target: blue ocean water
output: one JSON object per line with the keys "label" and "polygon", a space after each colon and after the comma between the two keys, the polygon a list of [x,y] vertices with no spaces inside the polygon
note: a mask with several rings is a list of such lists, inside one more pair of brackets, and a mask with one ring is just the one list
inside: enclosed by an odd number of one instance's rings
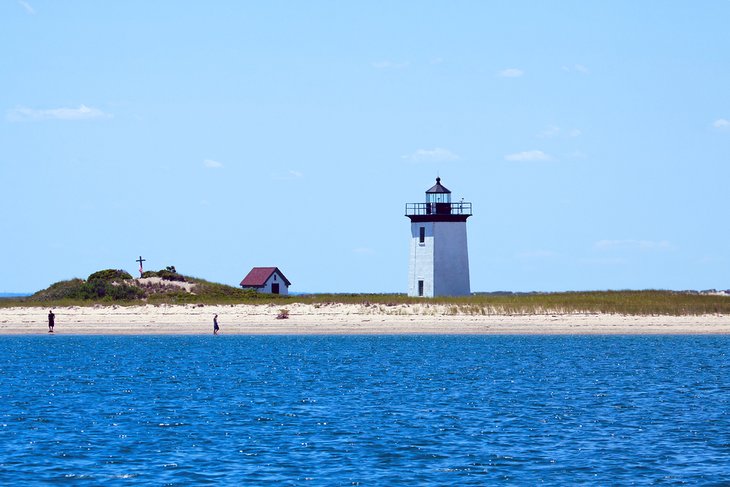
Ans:
{"label": "blue ocean water", "polygon": [[199,484],[366,485],[601,484],[667,484],[718,485],[730,483],[730,337],[654,336],[571,337],[546,336],[57,336],[0,337],[0,484]]}

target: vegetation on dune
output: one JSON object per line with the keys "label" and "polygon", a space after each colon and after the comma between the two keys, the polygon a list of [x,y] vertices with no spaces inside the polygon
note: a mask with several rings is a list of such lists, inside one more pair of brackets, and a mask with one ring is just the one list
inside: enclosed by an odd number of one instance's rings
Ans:
{"label": "vegetation on dune", "polygon": [[140,288],[114,279],[109,280],[96,278],[88,280],[76,279],[58,282],[46,289],[38,292],[26,299],[29,303],[40,302],[45,303],[85,301],[129,301],[142,298],[144,293]]}
{"label": "vegetation on dune", "polygon": [[243,289],[218,283],[214,283],[194,277],[184,276],[185,282],[193,285],[192,292],[187,292],[180,288],[148,295],[146,300],[152,304],[230,304],[274,302],[287,298],[283,296],[276,298],[269,295],[259,293],[251,289]]}
{"label": "vegetation on dune", "polygon": [[133,277],[127,272],[123,270],[110,269],[106,269],[91,274],[87,279],[87,281],[99,280],[108,281],[112,281],[129,280]]}
{"label": "vegetation on dune", "polygon": [[143,278],[157,277],[162,281],[139,281],[123,270],[107,269],[92,273],[86,280],[77,278],[59,282],[29,297],[0,299],[0,307],[16,306],[84,306],[96,304],[108,304],[133,305],[142,302],[152,304],[232,304],[248,302],[270,302],[279,301],[287,297],[273,298],[249,289],[242,289],[179,274],[173,265],[157,271],[148,271],[142,274]]}
{"label": "vegetation on dune", "polygon": [[441,305],[447,306],[449,314],[480,315],[559,314],[572,313],[597,314],[658,315],[681,315],[730,314],[730,296],[692,292],[646,290],[644,291],[598,291],[542,293],[506,293],[480,294],[464,297],[415,298],[399,294],[324,294],[297,296],[293,298],[295,302],[323,305],[335,303],[345,303],[391,307],[404,304]]}
{"label": "vegetation on dune", "polygon": [[501,314],[570,313],[648,315],[690,315],[730,313],[730,297],[726,296],[684,292],[647,290],[643,291],[605,291],[519,294],[520,295],[475,296],[473,303],[463,302],[473,314],[483,314],[494,313]]}
{"label": "vegetation on dune", "polygon": [[156,304],[197,304],[201,305],[258,304],[290,305],[294,303],[311,304],[317,307],[341,304],[358,304],[366,307],[377,306],[386,312],[400,312],[393,307],[405,305],[422,305],[426,312],[435,311],[436,305],[444,305],[446,313],[457,315],[514,315],[579,313],[594,314],[675,315],[730,314],[730,296],[707,293],[647,290],[643,291],[602,291],[546,293],[506,293],[478,294],[466,297],[415,298],[400,294],[316,294],[288,296],[262,294],[255,291],[212,282],[180,274],[171,266],[163,270],[146,272],[142,277],[160,277],[162,281],[141,283],[124,271],[109,269],[93,273],[87,280],[75,279],[59,282],[27,298],[0,298],[0,307],[21,306],[83,306],[112,303],[126,305],[143,303]]}
{"label": "vegetation on dune", "polygon": [[157,271],[146,271],[142,274],[142,278],[158,277],[164,280],[182,282],[186,282],[186,277],[181,274],[177,273],[177,272],[174,266],[169,266],[164,269]]}

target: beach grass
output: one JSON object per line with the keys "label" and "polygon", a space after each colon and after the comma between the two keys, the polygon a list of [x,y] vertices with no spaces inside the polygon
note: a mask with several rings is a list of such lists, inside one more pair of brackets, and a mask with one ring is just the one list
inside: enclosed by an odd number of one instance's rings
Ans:
{"label": "beach grass", "polygon": [[309,304],[317,307],[338,304],[356,304],[364,306],[378,306],[384,309],[405,305],[421,305],[425,314],[431,305],[444,305],[447,315],[524,315],[547,314],[611,314],[634,315],[689,315],[730,314],[730,296],[720,294],[655,290],[626,291],[596,291],[540,293],[486,293],[463,297],[416,298],[400,294],[373,294],[353,293],[290,295],[286,296],[264,294],[194,278],[186,278],[197,285],[194,294],[181,290],[169,290],[148,295],[144,300],[80,299],[43,299],[43,294],[22,298],[0,298],[0,307],[60,307],[110,305],[127,306],[143,304],[159,305],[176,304],[209,305],[250,304],[269,304],[284,307],[296,303]]}
{"label": "beach grass", "polygon": [[344,303],[377,304],[391,306],[406,304],[446,305],[450,314],[487,315],[552,314],[582,313],[587,314],[666,315],[678,316],[683,315],[730,314],[730,296],[700,293],[653,290],[643,291],[605,291],[505,294],[478,294],[466,297],[415,298],[403,295],[351,294],[317,295],[294,297],[297,302],[318,303]]}

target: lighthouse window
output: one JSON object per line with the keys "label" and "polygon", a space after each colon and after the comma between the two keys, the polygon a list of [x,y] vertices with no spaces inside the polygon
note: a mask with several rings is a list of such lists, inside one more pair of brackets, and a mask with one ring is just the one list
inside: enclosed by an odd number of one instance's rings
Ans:
{"label": "lighthouse window", "polygon": [[423,244],[425,241],[425,227],[419,227],[419,243]]}

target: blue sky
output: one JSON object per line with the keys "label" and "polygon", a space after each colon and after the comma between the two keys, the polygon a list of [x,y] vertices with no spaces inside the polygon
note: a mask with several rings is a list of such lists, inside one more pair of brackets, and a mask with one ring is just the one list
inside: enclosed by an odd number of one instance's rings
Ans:
{"label": "blue sky", "polygon": [[730,1],[684,2],[584,1],[218,2],[1,0],[0,7],[0,166],[2,221],[0,291],[37,291],[55,282],[109,267],[135,271],[139,254],[151,270],[174,264],[180,272],[236,286],[252,266],[279,266],[298,292],[406,292],[410,230],[404,203],[420,202],[438,174],[454,196],[474,203],[474,215],[468,222],[472,290],[727,289],[729,284],[730,75]]}

